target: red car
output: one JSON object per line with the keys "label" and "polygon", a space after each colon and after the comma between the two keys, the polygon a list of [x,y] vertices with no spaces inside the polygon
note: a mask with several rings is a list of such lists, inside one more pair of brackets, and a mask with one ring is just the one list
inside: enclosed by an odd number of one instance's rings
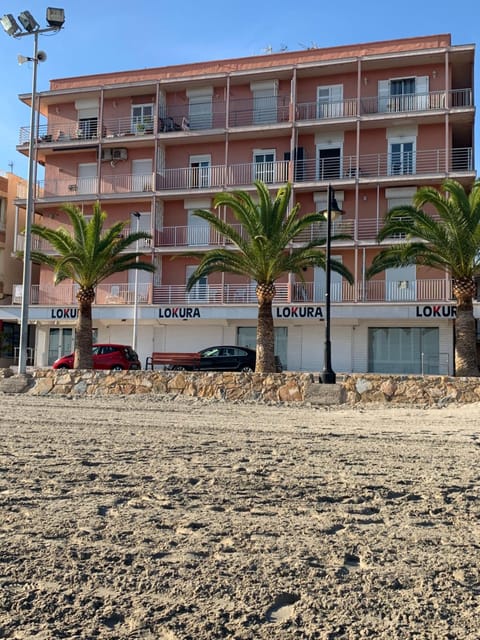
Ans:
{"label": "red car", "polygon": [[[141,369],[141,364],[137,354],[130,346],[115,344],[97,344],[93,346],[93,369],[120,371],[118,370],[130,370]],[[73,352],[56,360],[52,365],[53,369],[69,369],[73,368],[74,358]]]}

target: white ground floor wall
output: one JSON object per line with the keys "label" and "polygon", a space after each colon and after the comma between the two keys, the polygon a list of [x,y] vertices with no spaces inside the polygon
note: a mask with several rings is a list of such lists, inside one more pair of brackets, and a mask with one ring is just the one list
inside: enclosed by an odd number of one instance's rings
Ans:
{"label": "white ground floor wall", "polygon": [[[424,354],[414,352],[417,347],[414,337],[423,333],[415,330],[436,328],[434,332],[429,331],[429,346],[436,354],[438,372],[422,368],[425,373],[452,374],[454,365],[454,305],[420,305],[408,304],[364,305],[332,305],[331,323],[332,367],[338,373],[358,373],[372,371],[377,366],[391,367],[391,373],[418,373],[418,363]],[[142,364],[153,351],[197,351],[208,346],[226,344],[240,344],[241,336],[255,336],[257,307],[157,307],[146,305],[137,309],[137,350]],[[274,307],[274,325],[281,334],[278,353],[286,370],[319,372],[323,366],[325,325],[323,306],[293,306]],[[35,366],[49,366],[61,354],[61,345],[57,348],[59,329],[66,334],[64,344],[70,348],[77,312],[76,308],[31,307],[29,318],[35,329]],[[131,345],[133,334],[133,307],[116,305],[112,306],[94,307],[93,318],[97,342],[111,342]],[[0,308],[0,319],[7,320],[18,319],[21,311],[18,307]],[[375,364],[376,350],[382,350],[382,364]],[[406,370],[413,361],[417,362],[415,371]],[[56,342],[52,350],[54,333]],[[398,363],[403,360],[403,370]],[[373,345],[375,339],[380,346]]]}

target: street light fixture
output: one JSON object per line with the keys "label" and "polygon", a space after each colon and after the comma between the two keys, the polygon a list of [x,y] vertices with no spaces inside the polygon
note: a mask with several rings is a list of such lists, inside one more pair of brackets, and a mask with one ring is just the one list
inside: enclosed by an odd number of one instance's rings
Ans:
{"label": "street light fixture", "polygon": [[[137,332],[138,310],[138,269],[135,269],[134,280],[134,309],[133,324],[132,347],[135,352],[136,351],[137,339]],[[132,214],[136,219],[136,231],[138,234],[139,230],[140,220],[141,216],[140,212],[137,211]],[[139,259],[138,255],[139,247],[139,242],[137,238],[136,245],[136,249],[137,255],[136,260],[137,264]]]}
{"label": "street light fixture", "polygon": [[31,229],[34,212],[34,173],[36,133],[35,128],[37,71],[38,63],[46,59],[45,53],[38,50],[38,36],[43,33],[58,32],[63,26],[65,19],[63,9],[47,8],[46,20],[50,26],[41,29],[38,23],[29,11],[24,11],[17,17],[26,31],[22,31],[12,14],[6,14],[0,20],[2,26],[8,35],[17,38],[33,35],[34,39],[33,57],[18,56],[19,62],[31,61],[33,63],[32,78],[29,150],[26,211],[23,262],[22,301],[18,369],[19,374],[26,374],[28,347],[28,324],[31,280]]}
{"label": "street light fixture", "polygon": [[332,368],[331,359],[330,317],[330,308],[331,302],[330,298],[331,284],[331,226],[332,220],[345,213],[339,208],[331,184],[329,184],[327,194],[327,207],[326,212],[327,226],[326,249],[326,270],[325,305],[325,331],[324,354],[324,366],[320,378],[320,382],[327,384],[336,384],[336,375]]}

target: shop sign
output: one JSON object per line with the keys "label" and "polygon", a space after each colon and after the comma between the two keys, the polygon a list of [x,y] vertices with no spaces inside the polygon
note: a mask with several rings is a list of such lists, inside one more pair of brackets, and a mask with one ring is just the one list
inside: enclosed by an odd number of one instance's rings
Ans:
{"label": "shop sign", "polygon": [[416,317],[427,318],[448,318],[452,319],[456,318],[456,305],[426,305],[422,306],[416,306]]}
{"label": "shop sign", "polygon": [[318,306],[286,306],[284,307],[277,307],[275,310],[275,317],[279,319],[291,319],[295,318],[310,319],[318,319],[323,320],[323,315],[322,308]]}
{"label": "shop sign", "polygon": [[68,320],[77,319],[78,315],[78,308],[55,308],[51,310],[51,318],[57,320],[61,319],[64,320]]}
{"label": "shop sign", "polygon": [[196,307],[167,307],[163,308],[159,308],[159,318],[166,319],[186,319],[201,318],[200,309]]}

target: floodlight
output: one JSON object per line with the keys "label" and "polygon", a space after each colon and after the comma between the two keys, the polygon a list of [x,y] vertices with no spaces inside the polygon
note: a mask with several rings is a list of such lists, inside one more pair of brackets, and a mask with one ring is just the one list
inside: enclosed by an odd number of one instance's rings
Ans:
{"label": "floodlight", "polygon": [[48,7],[46,11],[46,19],[47,23],[51,26],[58,27],[58,28],[62,27],[65,21],[64,9],[60,8]]}
{"label": "floodlight", "polygon": [[17,32],[21,30],[18,24],[12,14],[5,14],[0,20],[2,26],[8,35],[14,36]]}
{"label": "floodlight", "polygon": [[30,33],[40,28],[40,26],[30,12],[26,10],[19,14],[18,18],[20,22],[26,31]]}

